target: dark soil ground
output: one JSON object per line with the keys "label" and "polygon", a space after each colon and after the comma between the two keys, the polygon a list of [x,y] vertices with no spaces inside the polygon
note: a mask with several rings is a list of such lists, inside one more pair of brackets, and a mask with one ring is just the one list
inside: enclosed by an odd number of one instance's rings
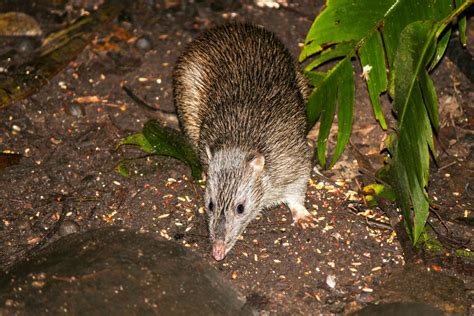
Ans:
{"label": "dark soil ground", "polygon": [[[349,312],[377,300],[376,288],[390,272],[406,263],[402,248],[381,209],[367,207],[358,191],[373,179],[359,175],[356,151],[371,159],[375,167],[380,165],[379,147],[384,134],[375,123],[363,79],[357,75],[355,127],[351,138],[352,146],[333,170],[324,173],[328,179],[313,174],[308,187],[306,205],[317,219],[316,229],[304,230],[292,226],[290,212],[283,206],[268,210],[248,227],[241,240],[223,262],[216,263],[211,257],[202,198],[203,186],[192,181],[189,169],[177,160],[149,156],[133,164],[134,175],[126,179],[113,170],[121,159],[144,156],[141,152],[130,148],[115,148],[120,139],[140,131],[147,120],[153,118],[164,119],[161,115],[132,101],[121,88],[124,84],[149,104],[159,109],[173,111],[171,73],[174,61],[188,43],[206,28],[228,21],[244,21],[258,23],[276,32],[296,58],[314,17],[322,7],[322,1],[291,1],[280,8],[258,7],[254,1],[229,1],[224,0],[173,7],[171,1],[137,1],[96,37],[80,55],[36,94],[0,110],[0,150],[18,151],[22,156],[19,164],[0,170],[0,266],[7,267],[33,250],[56,239],[67,229],[84,231],[91,228],[112,225],[136,228],[156,233],[192,249],[212,264],[243,293],[254,307],[269,312],[300,314]],[[430,192],[437,208],[430,221],[446,246],[440,253],[424,255],[428,268],[447,271],[463,280],[473,300],[473,259],[453,255],[456,249],[473,249],[472,234],[473,127],[473,86],[461,68],[446,57],[432,75],[438,91],[442,125],[439,139],[440,167],[432,169]],[[32,6],[15,7],[15,2],[7,1],[2,4],[1,11],[23,11],[32,15],[46,31],[60,28],[66,19],[60,0],[57,7],[44,1]],[[145,52],[135,46],[136,39],[144,36],[152,42],[152,49]],[[469,39],[474,40],[472,23],[468,23]],[[16,61],[1,60],[3,68]],[[360,75],[360,68],[356,60],[353,68]],[[56,225],[63,215],[65,221]]]}

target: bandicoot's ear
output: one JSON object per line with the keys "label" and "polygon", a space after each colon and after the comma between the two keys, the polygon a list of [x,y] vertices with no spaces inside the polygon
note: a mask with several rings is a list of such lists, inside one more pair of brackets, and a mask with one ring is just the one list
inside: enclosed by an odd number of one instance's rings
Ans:
{"label": "bandicoot's ear", "polygon": [[212,154],[210,149],[209,146],[206,146],[205,148],[207,157],[209,162],[210,161],[212,160]]}
{"label": "bandicoot's ear", "polygon": [[258,173],[262,172],[265,164],[265,159],[263,155],[261,154],[256,154],[256,155],[252,157],[252,158],[249,162],[249,164],[252,168],[254,172]]}

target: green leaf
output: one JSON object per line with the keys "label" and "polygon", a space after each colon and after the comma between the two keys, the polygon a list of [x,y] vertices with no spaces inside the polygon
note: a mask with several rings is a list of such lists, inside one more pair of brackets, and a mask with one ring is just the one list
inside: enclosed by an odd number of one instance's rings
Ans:
{"label": "green leaf", "polygon": [[362,191],[364,195],[370,195],[374,196],[375,195],[380,197],[381,198],[386,199],[390,201],[395,201],[396,198],[395,193],[391,187],[386,185],[380,184],[370,184],[363,187]]}
{"label": "green leaf", "polygon": [[387,125],[383,113],[381,109],[381,105],[379,97],[381,93],[386,91],[388,82],[387,78],[385,61],[384,50],[381,36],[379,32],[375,32],[370,36],[369,36],[359,50],[358,54],[360,58],[361,65],[363,69],[367,83],[370,98],[372,103],[374,115],[379,122],[382,128],[386,131]]}
{"label": "green leaf", "polygon": [[[394,175],[392,185],[397,193],[397,199],[402,209],[408,227],[412,233],[413,243],[416,244],[426,222],[429,205],[425,189],[428,183],[429,159],[428,144],[432,141],[431,126],[427,111],[423,98],[418,78],[426,73],[426,67],[429,63],[435,51],[436,45],[435,33],[437,28],[435,21],[421,21],[410,24],[405,28],[400,36],[400,42],[395,55],[392,72],[395,92],[393,105],[398,117],[398,140],[393,148],[392,169]],[[411,218],[413,222],[413,231],[409,223]],[[413,206],[413,217],[411,212]]]}
{"label": "green leaf", "polygon": [[320,164],[324,167],[326,166],[326,146],[328,138],[334,117],[336,106],[337,87],[336,82],[336,77],[331,74],[328,79],[323,82],[320,86],[315,89],[310,97],[310,102],[308,102],[308,113],[311,113],[311,107],[314,107],[313,113],[315,114],[310,122],[314,123],[319,116],[321,116],[321,121],[317,144],[317,153]]}
{"label": "green leaf", "polygon": [[[323,108],[327,102],[331,103],[332,101],[335,104],[336,93],[330,93],[335,86],[331,88],[331,83],[333,83],[335,79],[332,79],[332,72],[316,80],[313,80],[316,84],[308,100],[306,111],[307,118],[308,122],[308,131],[312,128],[320,116]],[[311,73],[314,79],[317,76],[313,76],[314,72],[307,73],[307,75]],[[309,77],[311,81],[311,77]]]}
{"label": "green leaf", "polygon": [[309,64],[305,67],[305,71],[309,71],[328,61],[348,55],[353,49],[355,45],[355,41],[351,41],[347,42],[343,42],[333,46],[325,50],[316,58]]}
{"label": "green leaf", "polygon": [[455,255],[461,257],[466,257],[472,259],[470,260],[474,260],[474,252],[473,252],[469,249],[465,248],[467,249],[458,249],[455,251]]}
{"label": "green leaf", "polygon": [[183,135],[176,131],[169,128],[163,127],[156,121],[150,120],[144,125],[143,134],[148,142],[150,143],[155,153],[161,155],[170,156],[180,160],[188,164],[192,170],[192,175],[194,179],[200,179],[202,171],[202,168],[198,158],[191,147],[187,142]]}
{"label": "green leaf", "polygon": [[415,21],[428,20],[440,21],[449,15],[452,10],[451,1],[427,0],[419,0],[415,1],[411,0],[397,0],[397,1],[391,10],[387,13],[383,20],[383,39],[386,50],[386,55],[391,69],[393,63],[394,57],[398,47],[401,34],[407,25]]}
{"label": "green leaf", "polygon": [[338,132],[336,144],[330,167],[332,167],[338,160],[345,148],[349,140],[352,128],[352,123],[355,91],[353,73],[352,64],[350,59],[346,59],[341,65],[337,83],[338,89]]}
{"label": "green leaf", "polygon": [[129,165],[129,161],[126,159],[122,159],[124,160],[120,160],[118,164],[115,167],[115,171],[124,177],[128,177],[130,176]]}
{"label": "green leaf", "polygon": [[325,78],[326,74],[321,72],[313,71],[308,71],[303,73],[307,76],[308,80],[309,78],[310,83],[312,86],[316,86]]}
{"label": "green leaf", "polygon": [[380,20],[393,4],[395,0],[376,1],[372,0],[360,0],[356,1],[350,0],[328,0],[325,8],[314,21],[308,33],[305,41],[305,45],[300,56],[300,62],[308,57],[320,51],[325,47],[342,42],[359,41],[371,31],[376,28]]}
{"label": "green leaf", "polygon": [[[459,35],[460,41],[463,46],[467,46],[466,27],[466,15],[464,14],[458,21]],[[469,0],[455,0],[455,2],[456,8],[460,7],[463,3],[467,2]]]}
{"label": "green leaf", "polygon": [[308,99],[306,110],[307,119],[308,121],[307,132],[312,129],[314,125],[319,118],[325,101],[326,95],[326,89],[320,87],[319,89],[314,89],[310,95]]}
{"label": "green leaf", "polygon": [[435,87],[427,71],[425,70],[420,73],[419,77],[420,81],[420,86],[422,90],[423,99],[427,109],[430,119],[432,126],[437,133],[439,130],[439,121],[438,104],[438,100]]}
{"label": "green leaf", "polygon": [[419,74],[423,72],[427,63],[431,60],[435,50],[435,34],[434,30],[435,22],[431,21],[415,22],[407,26],[402,33],[400,39],[400,44],[394,57],[397,63],[393,65],[392,74],[392,80],[394,80],[395,88],[394,102],[393,105],[396,112],[399,116],[399,121],[403,121],[403,117],[405,113],[409,99],[414,88]]}
{"label": "green leaf", "polygon": [[315,42],[310,43],[306,44],[298,59],[300,61],[298,62],[303,62],[305,59],[314,54],[322,50],[322,47]]}
{"label": "green leaf", "polygon": [[443,35],[442,36],[441,40],[439,40],[434,58],[433,59],[429,68],[429,71],[433,70],[434,68],[439,62],[443,56],[446,50],[451,34],[451,29],[447,29]]}
{"label": "green leaf", "polygon": [[155,153],[155,150],[142,133],[138,133],[129,136],[121,140],[117,146],[118,147],[124,145],[132,145],[137,146],[142,150],[147,153]]}

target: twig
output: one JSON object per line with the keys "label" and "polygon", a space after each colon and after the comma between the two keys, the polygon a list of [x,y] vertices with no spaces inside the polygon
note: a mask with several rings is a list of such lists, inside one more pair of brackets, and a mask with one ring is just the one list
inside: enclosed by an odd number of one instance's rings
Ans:
{"label": "twig", "polygon": [[438,167],[438,171],[440,171],[449,167],[457,163],[459,161],[454,161],[450,163],[439,168]]}
{"label": "twig", "polygon": [[431,212],[435,214],[438,219],[444,227],[445,228],[447,233],[450,233],[450,231],[445,222],[436,210],[431,206],[430,205],[429,209]]}
{"label": "twig", "polygon": [[[394,229],[390,224],[384,223],[380,221],[370,218],[369,218],[365,216],[361,216],[365,219],[365,221],[366,225],[372,228],[374,227],[384,229],[393,231]],[[358,214],[358,212],[356,208],[351,206],[348,206],[348,209],[352,212],[350,213],[360,218],[362,217]]]}
{"label": "twig", "polygon": [[135,94],[132,90],[125,85],[123,85],[122,88],[126,93],[134,102],[143,107],[147,109],[160,112],[166,114],[175,114],[174,112],[156,108],[152,106],[147,103],[142,99]]}

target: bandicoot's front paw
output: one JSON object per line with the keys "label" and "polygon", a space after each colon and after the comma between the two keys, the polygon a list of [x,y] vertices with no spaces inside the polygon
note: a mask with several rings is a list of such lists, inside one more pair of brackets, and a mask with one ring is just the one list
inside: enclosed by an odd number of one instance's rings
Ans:
{"label": "bandicoot's front paw", "polygon": [[303,229],[316,227],[316,220],[306,209],[303,205],[292,205],[290,208],[292,215],[294,224],[298,226]]}

